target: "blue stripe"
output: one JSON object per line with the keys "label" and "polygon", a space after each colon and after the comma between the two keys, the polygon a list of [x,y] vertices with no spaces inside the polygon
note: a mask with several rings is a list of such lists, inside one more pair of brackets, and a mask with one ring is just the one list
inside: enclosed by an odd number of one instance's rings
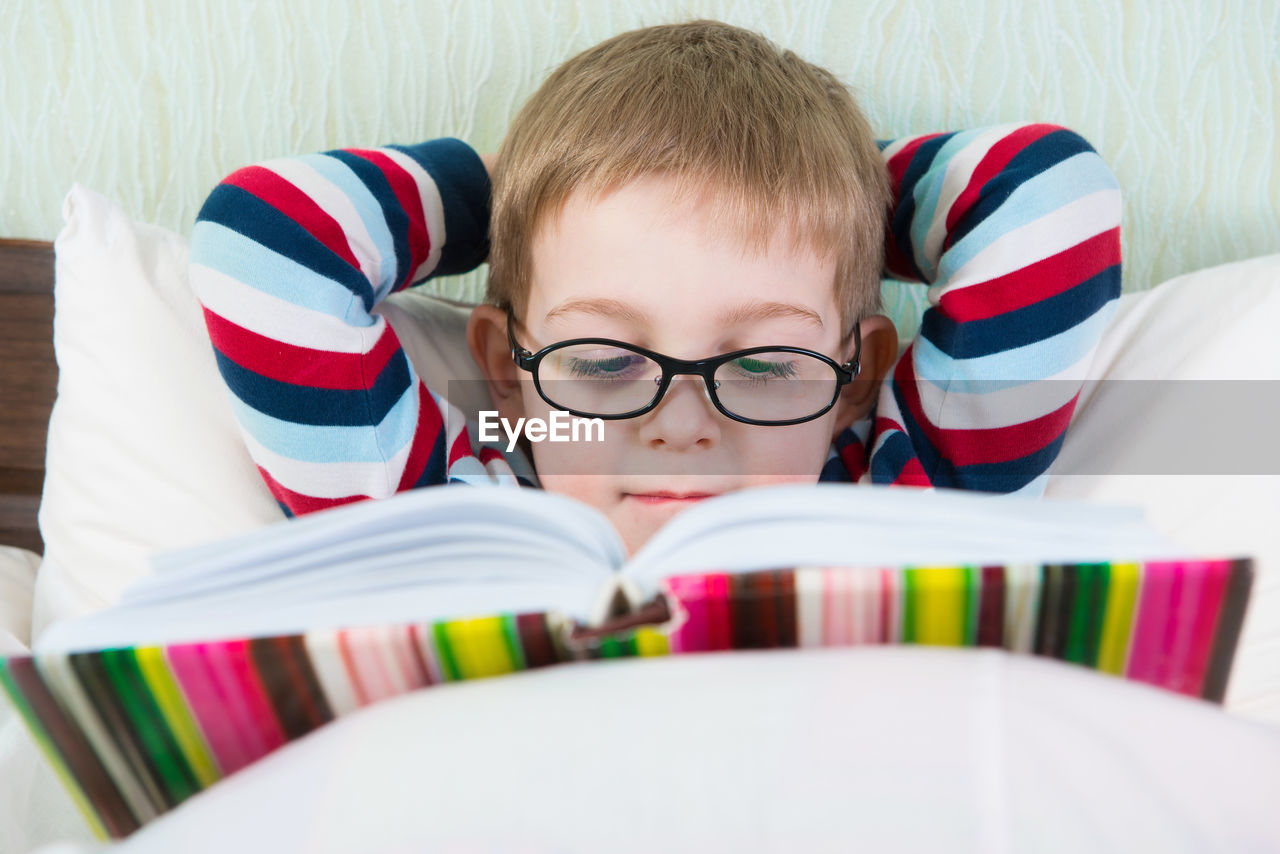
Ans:
{"label": "blue stripe", "polygon": [[958,467],[947,461],[942,462],[934,472],[931,482],[938,487],[953,488],[1000,493],[1009,493],[1025,489],[1047,471],[1058,455],[1065,437],[1065,430],[1044,447],[1030,454],[1007,462],[979,464]]}
{"label": "blue stripe", "polygon": [[1028,179],[1009,194],[999,209],[989,213],[979,226],[972,228],[965,237],[955,241],[943,255],[939,270],[940,281],[946,281],[974,257],[998,239],[1021,227],[1051,214],[1073,201],[1102,190],[1114,190],[1118,186],[1112,173],[1095,153],[1076,155],[1045,170],[1033,178]]}
{"label": "blue stripe", "polygon": [[[929,482],[935,487],[954,488],[1003,493],[1021,489],[1049,468],[1058,454],[1064,437],[1065,430],[1045,446],[1022,457],[1004,462],[958,466],[943,457],[926,437],[921,424],[915,419],[895,383],[894,391],[906,433],[896,433],[906,442],[909,436],[915,438],[908,442],[907,451],[914,449]],[[899,446],[894,449],[894,457],[882,469],[880,477],[887,476],[887,467],[896,465],[895,477],[905,463],[897,460],[905,451]],[[872,459],[873,482],[891,483],[893,479],[876,480],[878,460]]]}
{"label": "blue stripe", "polygon": [[[334,253],[299,224],[278,210],[247,191],[231,184],[219,184],[200,210],[191,241],[191,261],[222,271],[262,290],[273,293],[291,292],[286,286],[269,287],[269,283],[285,263],[290,270],[306,270],[314,274],[310,278],[329,279],[348,292],[361,298],[367,312],[373,305],[372,287],[362,272]],[[260,269],[268,271],[252,274],[246,272]],[[286,296],[292,303],[299,300]]]}
{"label": "blue stripe", "polygon": [[394,281],[397,288],[406,283],[411,273],[411,252],[408,237],[410,221],[381,168],[360,156],[347,151],[336,150],[324,153],[345,164],[365,186],[381,208],[387,231],[393,243],[396,266]]}
{"label": "blue stripe", "polygon": [[218,223],[206,220],[196,223],[192,231],[190,263],[214,269],[256,290],[296,306],[337,318],[355,327],[367,327],[375,322],[368,310],[372,294],[369,282],[360,275],[364,293],[355,293],[341,281],[317,271],[308,264],[297,263],[297,257],[268,251],[248,237]]}
{"label": "blue stripe", "polygon": [[994,317],[958,322],[936,309],[926,310],[920,329],[920,337],[928,341],[941,352],[955,359],[972,359],[1015,348],[1027,346],[1062,333],[1101,309],[1109,302],[1119,297],[1121,266],[1117,264],[1056,295]]}
{"label": "blue stripe", "polygon": [[945,182],[946,172],[953,157],[974,141],[983,131],[976,130],[955,133],[938,149],[928,173],[916,186],[913,194],[916,208],[910,230],[910,237],[914,251],[913,258],[918,268],[924,273],[925,281],[932,281],[936,271],[929,258],[925,256],[925,243],[937,212],[938,201]]}
{"label": "blue stripe", "polygon": [[446,433],[445,429],[438,429],[436,435],[429,458],[422,473],[413,485],[413,488],[440,485],[449,481],[446,465],[447,458]]}
{"label": "blue stripe", "polygon": [[936,154],[954,134],[948,134],[923,142],[913,155],[903,176],[898,192],[897,206],[892,217],[891,226],[892,237],[903,255],[912,266],[912,271],[918,279],[924,280],[924,276],[916,264],[914,252],[911,241],[911,227],[916,211],[915,192],[916,184],[928,171]]}
{"label": "blue stripe", "polygon": [[1049,475],[1047,472],[1041,474],[1034,478],[1023,486],[1009,493],[1027,497],[1042,497],[1047,486]]}
{"label": "blue stripe", "polygon": [[[443,205],[445,232],[441,257],[431,276],[463,273],[472,270],[486,259],[489,251],[489,236],[491,193],[490,181],[483,163],[472,148],[460,140],[445,138],[411,146],[389,146],[412,158],[427,171],[437,185]],[[432,239],[438,241],[442,236],[432,234]]]}
{"label": "blue stripe", "polygon": [[978,200],[954,227],[948,242],[954,246],[967,236],[969,232],[985,222],[989,215],[1000,208],[1009,196],[1028,180],[1066,160],[1082,153],[1091,153],[1095,150],[1081,137],[1073,131],[1062,129],[1049,133],[1027,145],[1007,163],[1005,167],[982,188]]}
{"label": "blue stripe", "polygon": [[324,426],[365,426],[381,423],[411,385],[411,375],[407,360],[402,350],[395,352],[370,389],[340,390],[314,387],[275,380],[246,369],[215,349],[218,366],[225,382],[236,397],[255,410],[276,418],[300,424]]}
{"label": "blue stripe", "polygon": [[890,484],[894,483],[907,463],[915,457],[908,437],[900,431],[894,430],[883,441],[870,460],[870,475],[872,484]]}
{"label": "blue stripe", "polygon": [[1098,342],[1116,306],[1114,299],[1101,309],[1071,328],[1051,337],[1023,346],[971,359],[957,360],[937,348],[925,337],[915,339],[913,350],[916,376],[940,386],[958,377],[979,378],[986,382],[1028,382],[1052,376],[1083,359]]}
{"label": "blue stripe", "polygon": [[395,282],[396,266],[395,246],[388,229],[381,205],[365,185],[345,163],[334,157],[322,154],[312,154],[298,158],[338,188],[354,206],[380,257],[380,264],[375,298],[378,302],[391,290]]}
{"label": "blue stripe", "polygon": [[819,482],[852,482],[852,477],[850,473],[839,456],[834,456],[825,462],[818,478]]}
{"label": "blue stripe", "polygon": [[404,394],[381,424],[375,426],[316,426],[279,419],[253,409],[232,395],[231,401],[237,420],[254,439],[269,450],[288,459],[316,463],[380,463],[399,452],[412,440],[417,421],[417,393],[412,388]]}

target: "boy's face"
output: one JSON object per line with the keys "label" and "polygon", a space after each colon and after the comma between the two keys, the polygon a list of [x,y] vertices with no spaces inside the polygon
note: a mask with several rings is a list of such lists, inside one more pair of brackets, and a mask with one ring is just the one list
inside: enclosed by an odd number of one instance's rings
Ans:
{"label": "boy's face", "polygon": [[[842,325],[834,291],[834,261],[792,247],[780,234],[765,250],[744,251],[741,240],[718,229],[694,202],[674,202],[671,184],[659,177],[632,183],[596,202],[572,195],[559,218],[544,224],[533,244],[533,280],[526,309],[517,320],[515,341],[530,352],[571,338],[611,338],[677,358],[693,360],[756,346],[789,345],[817,351],[842,364],[852,356],[853,345]],[[708,497],[755,485],[816,481],[835,433],[857,416],[842,405],[809,422],[787,426],[754,426],[728,419],[711,404],[700,376],[676,376],[656,409],[635,418],[604,421],[604,442],[530,443],[539,479],[547,490],[571,495],[605,512],[632,552],[674,514]],[[548,418],[553,408],[538,395],[529,373],[518,371],[519,387],[497,404],[504,417]]]}

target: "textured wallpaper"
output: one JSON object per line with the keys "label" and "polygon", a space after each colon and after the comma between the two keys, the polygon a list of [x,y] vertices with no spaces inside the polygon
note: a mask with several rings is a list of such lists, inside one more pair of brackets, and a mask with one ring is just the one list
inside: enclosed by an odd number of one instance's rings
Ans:
{"label": "textured wallpaper", "polygon": [[[339,146],[415,141],[449,133],[487,150],[497,147],[509,118],[550,68],[567,56],[621,29],[696,16],[716,17],[753,28],[831,69],[855,88],[881,137],[1035,118],[1079,129],[1109,159],[1125,190],[1126,290],[1143,289],[1180,272],[1280,249],[1280,2],[1273,0],[792,0],[786,3],[563,0],[180,0],[0,0],[0,236],[51,239],[60,227],[60,200],[74,180],[119,199],[135,217],[186,232],[207,192],[222,174],[256,159]],[[475,295],[480,280],[473,276],[445,286],[454,295]]]}

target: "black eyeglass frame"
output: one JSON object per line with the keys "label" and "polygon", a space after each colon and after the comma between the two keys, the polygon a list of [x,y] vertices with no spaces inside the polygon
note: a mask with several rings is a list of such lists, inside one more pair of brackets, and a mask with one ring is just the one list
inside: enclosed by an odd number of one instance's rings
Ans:
{"label": "black eyeglass frame", "polygon": [[[655,409],[664,398],[672,379],[679,375],[696,375],[702,378],[710,400],[721,414],[734,421],[756,426],[789,426],[815,420],[828,412],[835,405],[842,388],[859,375],[861,343],[860,324],[856,320],[851,331],[855,341],[855,352],[851,360],[842,365],[824,354],[803,348],[783,345],[753,347],[699,360],[681,360],[625,342],[604,338],[578,338],[557,342],[533,352],[519,346],[514,337],[513,312],[507,308],[507,329],[512,358],[517,367],[532,374],[536,390],[547,404],[579,417],[618,420],[638,417]],[[608,415],[589,413],[564,407],[552,399],[543,391],[537,367],[541,360],[554,351],[579,344],[598,344],[622,348],[642,355],[654,361],[663,372],[653,399],[645,406],[622,414]],[[819,411],[806,417],[786,420],[759,420],[737,415],[723,406],[716,392],[715,371],[725,363],[750,355],[779,352],[801,354],[817,358],[832,368],[836,375],[837,383],[829,403]]]}

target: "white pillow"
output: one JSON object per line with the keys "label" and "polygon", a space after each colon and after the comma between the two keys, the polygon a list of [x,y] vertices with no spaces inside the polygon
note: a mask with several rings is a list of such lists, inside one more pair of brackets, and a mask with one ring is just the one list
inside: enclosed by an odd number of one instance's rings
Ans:
{"label": "white pillow", "polygon": [[133,222],[117,204],[77,184],[63,202],[64,227],[56,239],[54,344],[59,366],[58,393],[50,420],[43,499],[38,517],[46,553],[37,577],[33,618],[33,636],[54,620],[84,613],[112,604],[127,585],[146,573],[150,553],[228,536],[282,518],[282,513],[260,479],[240,437],[219,378],[200,310],[187,285],[187,242],[169,231]]}
{"label": "white pillow", "polygon": [[[1280,724],[1280,524],[1280,443],[1275,442],[1280,363],[1280,254],[1223,265],[1177,277],[1148,292],[1125,295],[1102,340],[1045,496],[1141,505],[1154,525],[1197,553],[1254,555],[1258,572],[1225,704],[1231,710]],[[1240,473],[1256,462],[1258,474]]]}
{"label": "white pillow", "polygon": [[1259,852],[1279,850],[1280,733],[1229,716],[1208,704],[1041,658],[983,651],[914,647],[769,651],[581,664],[435,687],[361,709],[286,747],[176,808],[113,849],[123,854],[182,851],[377,852],[442,851],[542,852],[773,851],[991,852],[996,851]]}
{"label": "white pillow", "polygon": [[[31,628],[33,638],[52,622],[106,607],[148,570],[150,554],[230,536],[284,518],[246,450],[220,378],[199,305],[188,284],[186,239],[162,228],[134,222],[118,204],[77,183],[64,201],[65,226],[55,241],[56,263],[54,343],[60,370],[58,395],[50,420],[44,490],[39,519],[46,553],[37,577]],[[466,349],[464,333],[470,309],[419,292],[395,294],[381,309],[404,341],[407,353],[433,383],[462,379],[463,405],[474,410],[489,406],[481,375]]]}
{"label": "white pillow", "polygon": [[30,644],[30,621],[33,597],[34,581],[40,557],[32,552],[12,546],[0,546],[0,655],[25,652]]}

